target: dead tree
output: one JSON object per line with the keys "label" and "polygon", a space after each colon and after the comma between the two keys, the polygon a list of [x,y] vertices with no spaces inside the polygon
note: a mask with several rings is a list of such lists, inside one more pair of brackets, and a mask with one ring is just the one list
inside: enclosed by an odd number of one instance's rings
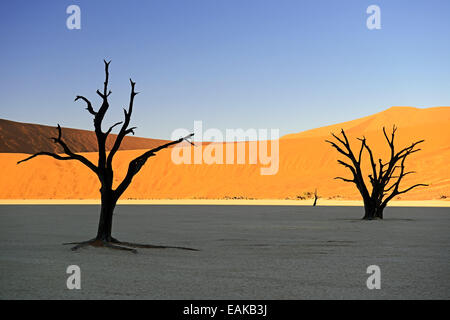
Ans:
{"label": "dead tree", "polygon": [[[133,134],[136,127],[130,127],[130,121],[133,110],[134,98],[139,93],[135,91],[135,83],[130,78],[131,90],[129,101],[128,110],[124,109],[124,120],[116,123],[109,127],[107,131],[102,131],[102,123],[109,106],[108,98],[112,92],[108,89],[109,73],[109,66],[110,62],[104,61],[105,73],[105,77],[103,91],[97,90],[96,93],[102,98],[102,104],[96,112],[90,102],[85,96],[76,96],[75,101],[82,100],[86,105],[86,110],[93,116],[95,132],[98,145],[98,163],[96,165],[82,155],[74,153],[63,140],[61,126],[57,126],[58,136],[51,139],[63,149],[64,153],[63,155],[47,152],[39,152],[30,156],[27,158],[18,162],[18,164],[42,155],[49,156],[59,160],[77,160],[90,169],[98,178],[100,183],[101,205],[98,229],[96,237],[88,241],[83,242],[67,243],[77,245],[71,249],[74,250],[89,245],[93,246],[106,247],[134,252],[137,251],[129,247],[140,248],[166,248],[168,247],[132,243],[128,242],[122,242],[112,237],[112,226],[114,209],[118,200],[128,187],[132,181],[134,176],[140,171],[149,158],[155,156],[157,152],[179,143],[185,140],[191,143],[187,139],[193,136],[192,134],[174,141],[169,142],[147,151],[130,162],[128,168],[126,175],[117,188],[113,189],[113,159],[117,152],[125,136]],[[110,151],[107,154],[106,147],[106,141],[108,136],[115,127],[121,125],[120,130]],[[182,249],[190,249],[188,248],[176,247]]]}
{"label": "dead tree", "polygon": [[[383,126],[383,132],[390,149],[390,158],[388,162],[383,163],[382,158],[378,159],[378,164],[375,162],[373,153],[371,149],[367,144],[366,137],[357,139],[362,142],[358,155],[354,155],[347,137],[343,129],[341,129],[342,138],[332,133],[337,142],[325,140],[340,153],[349,159],[349,163],[338,159],[338,163],[349,169],[352,175],[350,179],[339,177],[334,178],[347,182],[354,183],[359,191],[363,199],[365,211],[364,219],[370,220],[375,219],[383,219],[383,211],[389,201],[398,195],[403,194],[419,186],[429,186],[426,184],[416,184],[400,191],[400,183],[405,176],[416,173],[412,171],[405,171],[405,161],[408,156],[421,150],[415,147],[425,140],[417,141],[397,152],[394,146],[394,140],[397,129],[394,125],[390,138]],[[364,175],[361,168],[362,155],[364,150],[368,153],[372,172],[368,176],[372,189],[370,192],[364,180]]]}
{"label": "dead tree", "polygon": [[319,198],[317,193],[317,189],[316,187],[314,194],[314,201],[313,206],[315,207],[317,203],[318,198]]}

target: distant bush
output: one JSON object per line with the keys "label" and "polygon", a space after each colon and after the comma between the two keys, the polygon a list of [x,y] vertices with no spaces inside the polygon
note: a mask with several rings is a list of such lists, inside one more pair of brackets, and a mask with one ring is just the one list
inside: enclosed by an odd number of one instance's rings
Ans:
{"label": "distant bush", "polygon": [[301,195],[297,195],[296,198],[297,200],[301,200],[312,199],[314,198],[314,192],[306,191],[308,192],[303,192],[303,194]]}

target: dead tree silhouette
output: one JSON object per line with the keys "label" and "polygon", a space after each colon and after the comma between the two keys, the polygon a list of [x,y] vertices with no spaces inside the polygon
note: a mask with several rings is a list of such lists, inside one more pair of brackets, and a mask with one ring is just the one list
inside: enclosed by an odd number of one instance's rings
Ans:
{"label": "dead tree silhouette", "polygon": [[317,203],[318,198],[319,198],[317,193],[317,189],[316,187],[314,194],[314,201],[313,206],[315,207]]}
{"label": "dead tree silhouette", "polygon": [[[179,143],[185,140],[192,144],[193,143],[187,139],[193,136],[193,133],[187,136],[174,141],[169,142],[147,151],[130,162],[128,168],[126,175],[116,189],[113,189],[113,179],[114,175],[112,163],[115,156],[125,136],[129,134],[134,134],[135,127],[129,127],[135,96],[139,93],[135,91],[135,83],[130,78],[131,90],[129,101],[128,110],[124,109],[124,121],[118,122],[113,125],[105,132],[102,131],[102,123],[109,106],[108,96],[112,93],[108,88],[109,76],[109,62],[104,59],[105,77],[103,92],[97,89],[96,93],[102,98],[102,104],[96,112],[92,106],[92,104],[85,96],[76,96],[75,101],[82,100],[87,104],[86,110],[94,117],[94,125],[96,137],[98,144],[98,164],[94,165],[91,161],[81,155],[73,153],[63,139],[60,125],[57,124],[58,136],[51,139],[63,149],[64,155],[47,152],[39,152],[28,157],[18,162],[17,165],[21,163],[42,155],[49,156],[59,160],[77,160],[89,168],[98,178],[100,182],[101,206],[99,223],[96,237],[90,240],[82,242],[64,243],[67,244],[77,244],[72,249],[73,251],[85,246],[107,247],[109,248],[137,252],[134,248],[174,248],[192,250],[196,249],[180,247],[171,247],[132,243],[130,242],[122,242],[112,237],[112,226],[114,209],[118,200],[131,183],[134,177],[141,169],[149,158],[155,156],[158,151]],[[113,145],[109,153],[107,154],[105,145],[107,137],[115,127],[122,125]]]}
{"label": "dead tree silhouette", "polygon": [[[352,174],[352,178],[334,177],[345,182],[354,183],[359,191],[363,199],[365,211],[364,219],[368,220],[377,219],[383,219],[383,211],[390,200],[396,196],[407,192],[419,186],[429,186],[426,184],[417,184],[400,191],[400,183],[405,176],[416,172],[411,171],[405,172],[405,161],[408,156],[421,150],[415,147],[425,140],[417,141],[397,152],[395,151],[394,140],[397,129],[394,124],[390,139],[383,126],[383,132],[390,149],[390,160],[384,164],[382,158],[378,159],[378,169],[371,148],[367,145],[366,138],[357,138],[361,141],[361,145],[357,158],[353,152],[347,137],[343,129],[341,129],[341,138],[332,133],[333,137],[339,142],[337,143],[327,140],[326,141],[340,153],[349,159],[350,163],[338,159],[338,163],[349,169]],[[368,175],[372,189],[370,193],[364,180],[361,167],[362,155],[365,149],[369,156],[372,173]]]}

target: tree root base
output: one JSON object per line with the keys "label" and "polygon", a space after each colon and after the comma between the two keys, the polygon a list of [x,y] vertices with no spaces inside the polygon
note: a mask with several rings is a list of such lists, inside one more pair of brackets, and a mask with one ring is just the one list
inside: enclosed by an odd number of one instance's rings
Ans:
{"label": "tree root base", "polygon": [[82,242],[77,242],[63,243],[63,245],[69,245],[74,244],[76,245],[70,249],[73,251],[75,251],[81,248],[89,246],[96,247],[103,247],[118,250],[126,251],[134,253],[138,252],[135,248],[158,249],[171,249],[169,248],[175,249],[195,251],[200,251],[197,249],[185,247],[171,246],[164,246],[147,244],[143,244],[128,242],[123,242],[113,238],[109,241],[94,238],[90,240]]}

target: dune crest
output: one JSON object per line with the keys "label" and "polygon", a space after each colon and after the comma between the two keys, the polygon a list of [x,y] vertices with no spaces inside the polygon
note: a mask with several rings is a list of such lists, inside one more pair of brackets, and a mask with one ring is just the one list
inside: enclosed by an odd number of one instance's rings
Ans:
{"label": "dune crest", "polygon": [[[30,154],[42,151],[53,152],[59,153],[64,151],[59,146],[49,139],[57,134],[56,126],[50,126],[17,122],[8,120],[0,119],[0,153],[26,153]],[[62,128],[64,139],[73,152],[90,152],[97,151],[97,140],[93,131],[68,128]],[[120,147],[120,150],[127,150],[151,148],[168,141],[164,140],[133,137],[127,136],[124,140]],[[107,138],[107,150],[111,149],[116,135],[112,134]]]}
{"label": "dune crest", "polygon": [[332,125],[322,127],[302,132],[285,135],[281,138],[287,139],[308,137],[327,136],[331,132],[339,132],[342,128],[347,132],[353,132],[356,134],[363,132],[378,131],[384,126],[390,129],[394,124],[398,127],[403,128],[421,126],[434,123],[445,123],[450,124],[450,116],[449,107],[437,107],[421,109],[421,108],[395,106],[381,112],[365,117]]}

